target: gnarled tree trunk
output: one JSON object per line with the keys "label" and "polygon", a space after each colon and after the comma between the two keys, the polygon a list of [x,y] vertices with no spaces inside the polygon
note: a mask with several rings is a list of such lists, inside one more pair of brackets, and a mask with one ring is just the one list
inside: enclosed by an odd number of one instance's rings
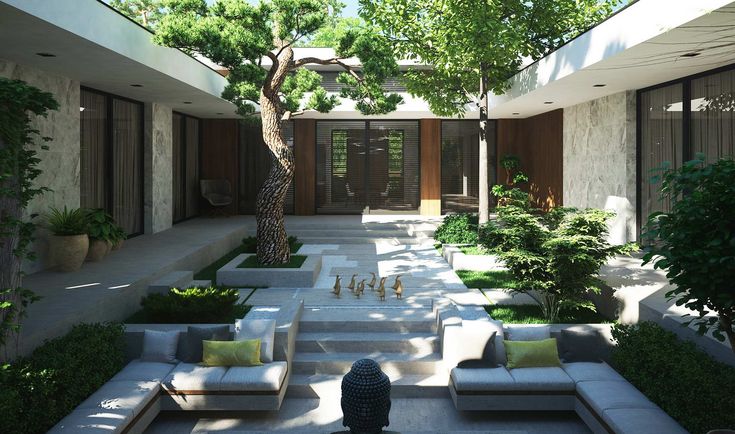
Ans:
{"label": "gnarled tree trunk", "polygon": [[283,212],[286,195],[294,174],[294,156],[283,139],[281,128],[281,107],[278,93],[281,86],[288,73],[290,64],[293,58],[293,50],[288,47],[281,51],[268,74],[265,85],[261,91],[260,104],[263,138],[271,153],[272,165],[267,178],[258,193],[256,210],[257,232],[257,256],[260,263],[265,264],[278,264],[290,262],[290,250],[285,229]]}

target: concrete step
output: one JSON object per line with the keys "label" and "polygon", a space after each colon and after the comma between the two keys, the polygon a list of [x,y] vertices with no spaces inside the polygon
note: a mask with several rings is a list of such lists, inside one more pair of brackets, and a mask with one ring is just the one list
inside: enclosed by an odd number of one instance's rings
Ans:
{"label": "concrete step", "polygon": [[372,359],[379,363],[383,371],[391,378],[396,378],[406,375],[414,375],[418,374],[429,375],[440,373],[444,370],[442,359],[439,353],[420,355],[397,353],[382,353],[378,352],[372,353],[295,353],[293,363],[293,374],[321,374],[344,375],[349,371],[355,361],[366,358]]}
{"label": "concrete step", "polygon": [[188,287],[198,287],[207,288],[212,286],[212,281],[210,280],[192,280],[188,285]]}
{"label": "concrete step", "polygon": [[352,236],[348,237],[330,236],[317,237],[307,236],[299,236],[298,241],[305,244],[364,244],[389,243],[397,246],[402,245],[414,245],[429,244],[433,243],[433,239],[428,237],[372,237]]}
{"label": "concrete step", "polygon": [[370,332],[366,333],[300,333],[296,339],[296,352],[322,353],[379,352],[390,353],[394,352],[412,354],[430,354],[439,351],[439,337],[432,333],[379,333]]}
{"label": "concrete step", "polygon": [[409,237],[432,238],[435,230],[394,229],[364,229],[360,228],[352,229],[345,229],[325,227],[318,228],[301,229],[290,231],[288,235],[294,235],[298,237],[330,237],[334,238],[351,237],[395,238],[396,237]]}
{"label": "concrete step", "polygon": [[185,288],[193,279],[193,271],[172,271],[150,284],[148,290],[149,293],[166,293],[172,288]]}
{"label": "concrete step", "polygon": [[431,309],[383,309],[374,307],[358,308],[341,308],[323,308],[305,309],[299,327],[300,333],[320,333],[324,332],[335,333],[364,333],[368,332],[375,333],[435,333],[436,326],[435,315]]}
{"label": "concrete step", "polygon": [[[449,397],[448,382],[448,374],[406,375],[395,377],[389,377],[391,381],[391,398],[442,398]],[[318,374],[311,375],[301,374],[296,374],[291,376],[286,396],[287,398],[328,399],[341,396],[341,384],[343,375]]]}
{"label": "concrete step", "polygon": [[342,222],[337,219],[322,218],[320,219],[314,219],[308,222],[297,223],[286,221],[286,231],[295,232],[302,230],[322,229],[326,226],[338,230],[392,230],[415,231],[434,231],[439,226],[440,221],[390,222]]}

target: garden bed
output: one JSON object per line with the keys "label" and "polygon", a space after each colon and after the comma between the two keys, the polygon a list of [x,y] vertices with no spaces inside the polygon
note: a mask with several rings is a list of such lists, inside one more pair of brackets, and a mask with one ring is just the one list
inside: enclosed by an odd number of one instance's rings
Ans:
{"label": "garden bed", "polygon": [[251,255],[246,258],[239,266],[238,264],[238,268],[299,268],[303,265],[307,258],[307,256],[301,255],[292,255],[289,262],[285,264],[274,264],[268,265],[259,263],[256,255]]}
{"label": "garden bed", "polygon": [[[235,287],[277,287],[300,288],[313,287],[321,270],[322,260],[321,255],[313,255],[305,256],[301,265],[297,269],[295,266],[285,267],[283,265],[254,268],[241,268],[242,263],[253,263],[254,259],[248,259],[255,256],[248,254],[241,254],[234,258],[217,271],[216,281],[220,285]],[[298,258],[298,254],[293,257]]]}
{"label": "garden bed", "polygon": [[[484,310],[494,319],[503,321],[506,324],[545,324],[549,323],[543,318],[539,305],[487,305]],[[579,307],[581,308],[562,308],[559,314],[557,324],[596,324],[611,323],[611,320],[589,308]]]}
{"label": "garden bed", "polygon": [[[218,270],[238,256],[247,253],[255,253],[255,247],[250,243],[244,243],[221,257],[194,274],[194,280],[208,280],[212,282],[216,281],[216,275]],[[303,243],[294,242],[290,244],[292,254],[298,252]]]}

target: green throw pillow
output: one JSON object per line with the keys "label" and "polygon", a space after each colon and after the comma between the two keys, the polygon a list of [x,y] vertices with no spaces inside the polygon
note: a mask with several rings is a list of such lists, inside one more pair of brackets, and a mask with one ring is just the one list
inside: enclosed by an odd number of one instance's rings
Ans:
{"label": "green throw pillow", "polygon": [[507,368],[511,369],[516,368],[539,367],[557,367],[561,365],[560,362],[555,338],[533,341],[504,341],[507,358]]}
{"label": "green throw pillow", "polygon": [[217,341],[203,340],[203,354],[202,365],[209,366],[258,366],[263,364],[260,361],[260,353],[261,343],[260,339],[250,339],[252,340],[230,341]]}

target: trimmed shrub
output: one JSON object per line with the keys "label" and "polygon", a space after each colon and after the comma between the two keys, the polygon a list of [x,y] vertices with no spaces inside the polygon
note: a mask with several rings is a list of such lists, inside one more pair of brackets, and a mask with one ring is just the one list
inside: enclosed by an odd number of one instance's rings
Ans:
{"label": "trimmed shrub", "polygon": [[693,343],[679,340],[676,335],[651,322],[646,322],[635,325],[614,325],[612,332],[613,337],[617,344],[612,353],[612,364],[622,375],[650,399],[692,433],[704,433],[714,429],[735,427],[735,408],[733,407],[732,396],[735,389],[735,367],[718,362],[697,348]]}
{"label": "trimmed shrub", "polygon": [[122,324],[81,324],[74,327],[67,335],[49,341],[34,351],[31,356],[0,368],[0,406],[3,410],[3,416],[0,420],[0,432],[19,434],[45,432],[70,412],[85,399],[104,384],[124,366],[124,342]]}
{"label": "trimmed shrub", "polygon": [[142,299],[141,304],[143,308],[141,314],[145,322],[158,323],[227,323],[238,313],[236,308],[239,297],[238,290],[234,289],[215,287],[202,288],[197,287],[183,289],[171,288],[167,294],[151,294]]}
{"label": "trimmed shrub", "polygon": [[477,244],[478,240],[478,216],[474,214],[464,213],[456,214],[447,215],[440,226],[436,230],[434,236],[435,240],[443,244]]}

